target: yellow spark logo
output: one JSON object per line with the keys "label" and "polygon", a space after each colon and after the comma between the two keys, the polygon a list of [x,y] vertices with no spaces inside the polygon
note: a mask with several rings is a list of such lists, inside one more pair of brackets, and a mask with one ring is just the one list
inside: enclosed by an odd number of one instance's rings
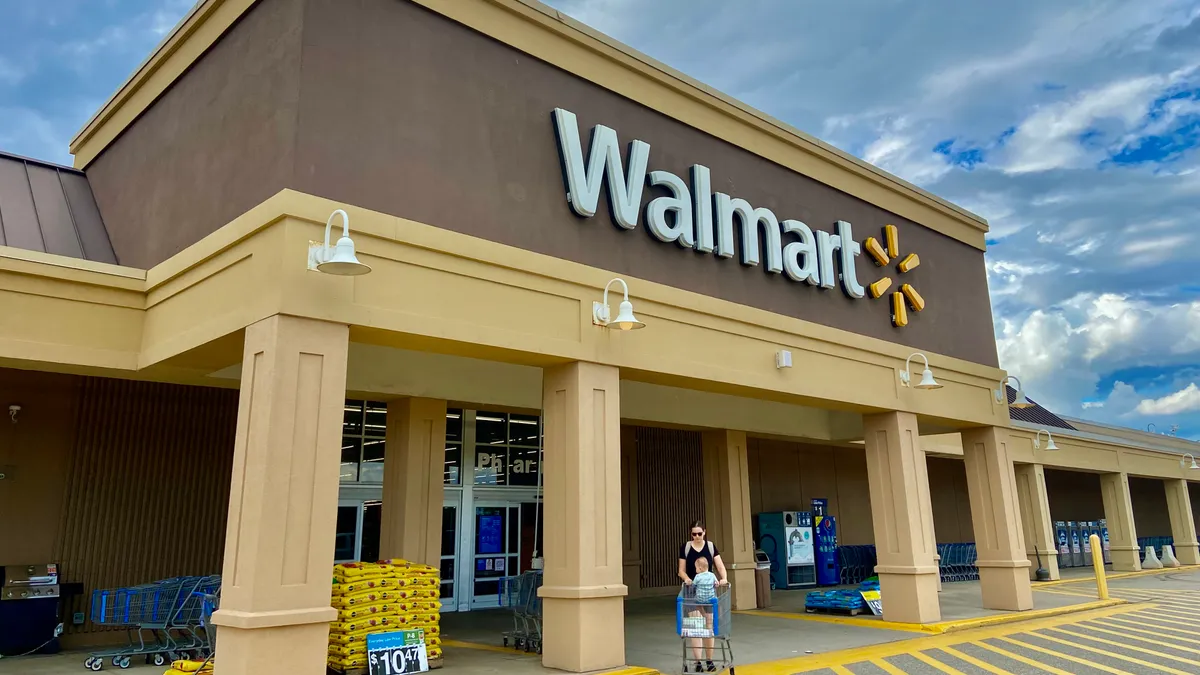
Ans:
{"label": "yellow spark logo", "polygon": [[[897,291],[891,292],[892,324],[900,329],[908,325],[908,309],[918,313],[925,308],[925,301],[913,286],[907,283],[902,283]],[[873,237],[866,238],[863,247],[878,267],[886,267],[896,258],[900,256],[899,252],[898,229],[890,224],[883,227],[884,245]],[[877,299],[883,296],[893,284],[891,277],[885,276],[869,285],[870,296]],[[899,261],[896,267],[900,274],[906,274],[920,265],[919,256],[913,252]]]}

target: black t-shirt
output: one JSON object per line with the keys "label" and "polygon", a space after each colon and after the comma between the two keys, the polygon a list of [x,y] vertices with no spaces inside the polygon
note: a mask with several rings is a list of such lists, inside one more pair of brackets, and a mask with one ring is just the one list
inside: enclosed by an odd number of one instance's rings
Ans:
{"label": "black t-shirt", "polygon": [[685,566],[685,573],[689,579],[694,579],[696,575],[696,560],[703,558],[707,560],[710,572],[717,574],[714,561],[715,556],[720,554],[714,544],[706,540],[702,549],[698,551],[692,546],[690,542],[683,544],[680,551],[679,558],[686,561]]}

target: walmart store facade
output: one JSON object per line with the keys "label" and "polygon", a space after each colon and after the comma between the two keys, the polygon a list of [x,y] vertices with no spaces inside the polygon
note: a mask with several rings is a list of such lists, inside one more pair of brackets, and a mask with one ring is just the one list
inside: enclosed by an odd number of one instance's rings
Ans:
{"label": "walmart store facade", "polygon": [[[998,365],[984,264],[986,222],[729,99],[531,0],[203,0],[73,141],[74,168],[0,157],[0,290],[10,319],[0,323],[0,404],[21,406],[13,422],[0,425],[0,565],[58,562],[63,578],[89,590],[180,574],[223,573],[219,673],[322,672],[330,618],[329,566],[336,560],[402,557],[441,566],[446,610],[494,607],[498,580],[544,559],[545,665],[575,672],[621,666],[625,597],[674,592],[677,548],[691,519],[704,518],[731,571],[738,608],[755,606],[753,514],[804,509],[822,497],[837,520],[840,545],[875,545],[888,620],[938,621],[938,542],[975,542],[984,608],[1029,610],[1031,557],[1056,550],[1054,522],[1107,520],[1114,569],[1138,568],[1138,538],[1170,537],[1183,564],[1198,563],[1188,441],[1060,419],[1037,407],[1010,412]],[[365,275],[345,277],[308,270],[309,252],[334,210],[344,209]],[[68,626],[67,644],[86,645],[106,636],[89,623]],[[624,285],[643,330],[619,330]],[[607,286],[612,326],[595,319]],[[919,388],[927,365],[941,389]]]}

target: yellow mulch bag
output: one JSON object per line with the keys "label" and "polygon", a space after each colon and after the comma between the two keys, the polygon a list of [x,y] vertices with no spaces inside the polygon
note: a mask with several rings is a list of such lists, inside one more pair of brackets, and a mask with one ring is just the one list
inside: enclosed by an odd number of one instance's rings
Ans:
{"label": "yellow mulch bag", "polygon": [[339,608],[347,608],[362,605],[378,604],[387,601],[401,599],[398,589],[372,589],[374,590],[362,591],[349,595],[340,596],[336,595],[332,597],[331,602],[332,606]]}
{"label": "yellow mulch bag", "polygon": [[330,644],[347,645],[365,642],[367,632],[357,633],[339,633],[331,632],[329,636]]}
{"label": "yellow mulch bag", "polygon": [[373,616],[387,616],[394,615],[402,611],[397,605],[388,603],[380,603],[382,604],[362,605],[358,605],[347,608],[342,608],[338,610],[338,621],[348,621],[359,618]]}
{"label": "yellow mulch bag", "polygon": [[327,664],[338,670],[345,670],[349,668],[356,668],[366,666],[367,662],[366,654],[362,654],[349,657],[331,656],[327,659]]}
{"label": "yellow mulch bag", "polygon": [[341,621],[330,623],[331,630],[338,633],[357,633],[365,630],[385,628],[391,626],[407,625],[409,622],[408,617],[400,617],[394,616],[376,616],[359,618],[348,621]]}
{"label": "yellow mulch bag", "polygon": [[348,596],[361,592],[375,589],[396,588],[398,580],[388,577],[362,579],[341,583],[333,583],[332,592],[334,596]]}
{"label": "yellow mulch bag", "polygon": [[424,633],[427,637],[440,635],[440,627],[436,624],[413,624],[411,628],[418,628],[424,631]]}
{"label": "yellow mulch bag", "polygon": [[443,652],[440,647],[433,647],[431,648],[427,648],[427,658],[432,659],[442,658]]}
{"label": "yellow mulch bag", "polygon": [[175,675],[171,671],[174,671],[182,673],[195,673],[199,672],[204,673],[212,672],[214,668],[214,664],[211,660],[207,663],[202,660],[176,660],[171,665],[171,669],[166,675]]}
{"label": "yellow mulch bag", "polygon": [[360,654],[366,654],[367,649],[365,642],[346,645],[340,645],[330,644],[328,647],[328,653],[333,656],[348,657],[354,656]]}
{"label": "yellow mulch bag", "polygon": [[409,625],[421,626],[426,625],[436,625],[440,623],[440,614],[436,613],[412,613],[408,615],[409,619]]}
{"label": "yellow mulch bag", "polygon": [[432,648],[441,646],[441,641],[440,637],[426,635],[424,638],[427,647]]}

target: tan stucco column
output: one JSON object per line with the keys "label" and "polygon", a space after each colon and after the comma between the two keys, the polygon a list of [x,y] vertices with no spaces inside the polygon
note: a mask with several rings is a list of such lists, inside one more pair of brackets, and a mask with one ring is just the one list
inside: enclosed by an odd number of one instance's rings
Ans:
{"label": "tan stucco column", "polygon": [[1033,603],[1028,568],[1030,563],[1025,554],[1013,464],[1010,457],[1008,430],[998,427],[984,427],[965,430],[961,433],[975,540],[978,555],[977,566],[979,570],[984,609],[1019,611],[1032,609]]}
{"label": "tan stucco column", "polygon": [[925,454],[920,447],[916,416],[909,413],[893,412],[864,416],[865,441],[870,497],[878,562],[876,570],[880,580],[884,620],[917,623],[933,623],[941,619],[938,597],[938,569],[934,559],[936,549],[932,527],[932,514]]}
{"label": "tan stucco column", "polygon": [[1030,562],[1029,575],[1032,580],[1037,569],[1038,555],[1052,580],[1060,580],[1055,533],[1050,514],[1043,466],[1039,464],[1017,464],[1014,468],[1024,544],[1027,558]]}
{"label": "tan stucco column", "polygon": [[1200,546],[1197,542],[1197,536],[1187,481],[1182,479],[1164,479],[1175,554],[1180,563],[1186,565],[1200,565]]}
{"label": "tan stucco column", "polygon": [[220,655],[215,668],[220,675],[255,675],[268,672],[310,675],[325,674],[329,622],[337,617],[330,605],[342,420],[345,395],[348,326],[285,316],[272,316],[246,328],[229,512],[225,549],[221,606],[212,619],[220,628]]}
{"label": "tan stucco column", "polygon": [[543,599],[543,665],[576,673],[619,667],[625,665],[624,600],[628,588],[622,583],[622,549],[621,526],[619,372],[615,367],[577,362],[543,370],[544,447],[545,572],[540,595]]}
{"label": "tan stucco column", "polygon": [[381,520],[380,559],[401,558],[437,568],[440,564],[447,404],[443,399],[407,398],[388,403]]}
{"label": "tan stucco column", "polygon": [[1114,571],[1137,571],[1141,569],[1141,557],[1137,539],[1127,474],[1123,473],[1107,473],[1100,476],[1104,511],[1110,538],[1110,552]]}
{"label": "tan stucco column", "polygon": [[755,588],[755,565],[751,517],[746,433],[738,431],[707,431],[703,435],[703,465],[709,538],[719,546],[722,560],[727,570],[733,593],[732,603],[735,610],[748,610],[757,608]]}

